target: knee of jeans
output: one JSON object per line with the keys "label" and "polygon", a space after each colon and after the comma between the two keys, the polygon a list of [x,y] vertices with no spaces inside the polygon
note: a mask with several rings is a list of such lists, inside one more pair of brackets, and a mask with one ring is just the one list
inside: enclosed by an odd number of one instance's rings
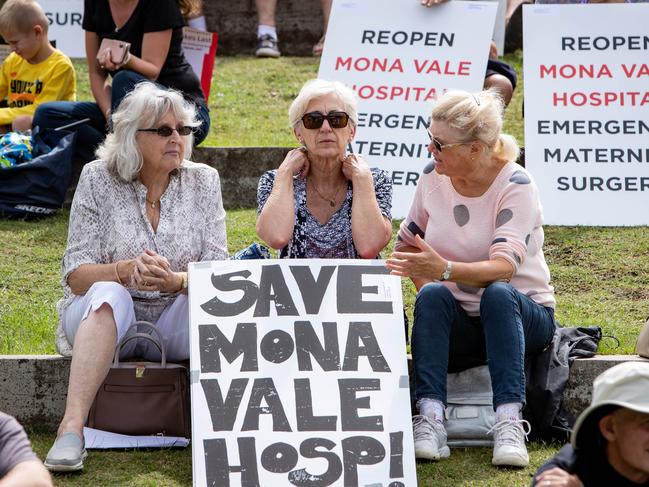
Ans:
{"label": "knee of jeans", "polygon": [[509,283],[503,282],[494,282],[485,287],[481,297],[480,305],[483,306],[483,305],[493,301],[500,301],[507,298],[512,295],[514,289]]}
{"label": "knee of jeans", "polygon": [[450,290],[445,286],[436,282],[432,282],[424,285],[417,294],[416,301],[417,304],[422,303],[430,304],[436,302],[452,300],[454,299]]}
{"label": "knee of jeans", "polygon": [[39,126],[43,127],[45,123],[50,117],[51,112],[56,108],[56,102],[47,102],[39,105],[35,110],[32,122],[32,126]]}

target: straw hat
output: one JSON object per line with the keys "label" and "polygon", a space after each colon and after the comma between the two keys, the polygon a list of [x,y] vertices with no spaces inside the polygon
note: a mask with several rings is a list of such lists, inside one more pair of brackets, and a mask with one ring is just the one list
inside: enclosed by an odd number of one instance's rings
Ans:
{"label": "straw hat", "polygon": [[571,438],[572,446],[577,450],[579,446],[588,445],[593,438],[593,432],[597,425],[597,421],[613,408],[622,407],[643,413],[649,413],[649,362],[641,361],[630,361],[615,366],[602,373],[593,382],[593,395],[591,405],[581,413],[574,426]]}

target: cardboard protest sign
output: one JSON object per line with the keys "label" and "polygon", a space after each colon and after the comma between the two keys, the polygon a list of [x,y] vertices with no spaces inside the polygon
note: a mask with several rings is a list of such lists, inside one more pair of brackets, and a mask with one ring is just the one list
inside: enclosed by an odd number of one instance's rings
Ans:
{"label": "cardboard protest sign", "polygon": [[72,58],[85,58],[85,48],[84,33],[82,26],[84,4],[83,0],[37,0],[42,7],[49,21],[49,26],[48,37],[50,41],[55,43],[56,47],[68,56]]}
{"label": "cardboard protest sign", "polygon": [[497,2],[477,2],[451,1],[432,8],[423,7],[418,1],[371,0],[334,0],[318,76],[323,79],[340,81],[353,88],[359,97],[359,125],[355,139],[350,145],[349,150],[366,158],[371,166],[385,169],[390,173],[394,187],[392,215],[396,218],[406,217],[420,173],[432,158],[427,149],[429,141],[426,132],[434,99],[448,89],[479,91],[483,85],[497,6]]}
{"label": "cardboard protest sign", "polygon": [[382,261],[356,260],[297,259],[293,260],[256,260],[192,263],[189,269],[193,473],[195,486],[343,485],[348,486],[382,485],[395,487],[416,486],[416,482],[400,279],[387,273]]}
{"label": "cardboard protest sign", "polygon": [[188,27],[183,27],[183,33],[182,48],[185,56],[201,83],[202,90],[206,100],[209,100],[209,96],[216,53],[218,40],[218,34],[203,31]]}
{"label": "cardboard protest sign", "polygon": [[525,89],[525,160],[539,187],[546,223],[561,225],[645,225],[649,223],[649,212],[636,210],[647,207],[649,198],[649,37],[646,32],[649,21],[649,4],[595,4],[591,5],[525,5],[523,14],[525,58],[524,67]]}

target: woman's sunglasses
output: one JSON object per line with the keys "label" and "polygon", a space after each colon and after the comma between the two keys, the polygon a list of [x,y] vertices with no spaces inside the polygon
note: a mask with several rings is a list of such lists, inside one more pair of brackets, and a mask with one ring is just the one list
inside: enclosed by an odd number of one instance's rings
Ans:
{"label": "woman's sunglasses", "polygon": [[167,125],[164,125],[157,128],[142,129],[138,129],[139,132],[152,132],[156,134],[161,137],[169,137],[173,134],[174,130],[181,136],[185,136],[189,135],[193,132],[193,128],[189,126],[179,126],[174,128]]}
{"label": "woman's sunglasses", "polygon": [[301,119],[305,128],[308,129],[318,129],[322,127],[325,119],[327,120],[331,128],[343,128],[347,126],[349,120],[349,116],[347,113],[340,111],[332,111],[325,115],[320,112],[310,112],[303,115]]}
{"label": "woman's sunglasses", "polygon": [[450,148],[456,146],[467,144],[469,142],[463,142],[443,144],[432,135],[432,133],[428,127],[426,130],[429,137],[434,147],[438,152],[442,152],[444,148]]}

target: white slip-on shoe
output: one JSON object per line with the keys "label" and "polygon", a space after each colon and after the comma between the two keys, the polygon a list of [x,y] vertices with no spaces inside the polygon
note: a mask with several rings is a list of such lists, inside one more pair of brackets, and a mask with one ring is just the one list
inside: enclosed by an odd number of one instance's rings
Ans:
{"label": "white slip-on shoe", "polygon": [[58,472],[69,472],[83,470],[83,462],[87,456],[84,439],[73,432],[66,432],[59,436],[55,441],[48,453],[44,463],[45,467],[51,471]]}
{"label": "white slip-on shoe", "polygon": [[498,422],[491,428],[490,432],[493,432],[494,442],[492,464],[496,466],[502,466],[525,467],[529,465],[529,458],[526,446],[526,439],[531,430],[531,426],[528,421],[521,419],[506,419]]}
{"label": "white slip-on shoe", "polygon": [[447,433],[442,423],[438,421],[432,420],[423,415],[415,415],[413,418],[413,425],[415,456],[417,458],[431,460],[438,460],[442,458],[448,458],[450,455],[450,451],[447,445]]}

